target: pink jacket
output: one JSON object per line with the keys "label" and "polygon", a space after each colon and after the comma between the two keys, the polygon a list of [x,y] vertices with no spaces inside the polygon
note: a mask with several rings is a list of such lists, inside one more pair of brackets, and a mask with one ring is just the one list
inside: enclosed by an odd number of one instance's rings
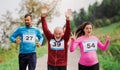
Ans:
{"label": "pink jacket", "polygon": [[78,40],[74,41],[73,39],[71,39],[70,52],[73,52],[79,45],[81,55],[79,60],[79,64],[86,66],[91,66],[97,63],[98,63],[97,52],[96,54],[97,47],[101,49],[102,50],[106,50],[110,42],[111,41],[107,40],[106,41],[104,45],[99,41],[97,37],[93,36],[89,37],[91,38],[87,38],[84,36],[82,36],[76,39]]}

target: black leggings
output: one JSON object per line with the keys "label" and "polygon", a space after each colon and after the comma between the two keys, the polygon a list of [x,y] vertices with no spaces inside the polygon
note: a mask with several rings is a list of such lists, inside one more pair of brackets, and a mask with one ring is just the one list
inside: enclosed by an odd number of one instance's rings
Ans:
{"label": "black leggings", "polygon": [[78,70],[99,70],[99,63],[96,64],[92,66],[86,66],[79,64],[78,68],[80,69]]}
{"label": "black leggings", "polygon": [[67,66],[54,66],[48,65],[48,70],[67,70]]}

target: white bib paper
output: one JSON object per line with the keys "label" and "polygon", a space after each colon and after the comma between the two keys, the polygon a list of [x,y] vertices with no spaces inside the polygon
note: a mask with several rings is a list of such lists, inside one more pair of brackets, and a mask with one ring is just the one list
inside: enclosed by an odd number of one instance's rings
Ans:
{"label": "white bib paper", "polygon": [[86,41],[82,42],[83,46],[84,52],[95,51],[97,50],[97,41],[95,40],[88,40],[90,41]]}
{"label": "white bib paper", "polygon": [[50,42],[50,48],[53,50],[64,50],[64,40],[58,41],[53,40],[55,39],[51,39]]}
{"label": "white bib paper", "polygon": [[35,40],[36,36],[34,35],[25,34],[24,36],[23,34],[23,42],[35,42]]}

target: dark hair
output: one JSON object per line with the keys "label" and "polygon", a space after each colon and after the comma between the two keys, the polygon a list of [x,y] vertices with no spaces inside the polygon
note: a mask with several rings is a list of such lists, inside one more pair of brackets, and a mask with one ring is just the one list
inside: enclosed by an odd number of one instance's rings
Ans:
{"label": "dark hair", "polygon": [[32,20],[32,15],[31,14],[27,14],[23,17],[25,18],[29,16],[30,16]]}
{"label": "dark hair", "polygon": [[87,25],[92,25],[92,23],[90,22],[84,22],[83,24],[79,26],[75,33],[76,34],[76,38],[77,37],[81,36],[85,34],[84,29],[86,26]]}

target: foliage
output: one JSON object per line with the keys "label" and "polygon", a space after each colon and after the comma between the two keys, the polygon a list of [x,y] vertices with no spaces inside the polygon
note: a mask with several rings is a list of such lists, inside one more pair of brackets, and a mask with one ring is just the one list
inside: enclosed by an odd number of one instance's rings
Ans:
{"label": "foliage", "polygon": [[19,70],[18,65],[19,67],[18,63],[18,59],[13,59],[13,60],[3,63],[0,64],[0,70]]}
{"label": "foliage", "polygon": [[99,55],[99,58],[100,66],[104,68],[104,70],[119,70],[120,69],[120,65],[119,67],[120,63],[117,62],[119,61],[116,61],[113,57],[106,55]]}
{"label": "foliage", "polygon": [[74,21],[71,21],[71,28],[72,32],[75,32],[76,28],[75,23]]}
{"label": "foliage", "polygon": [[[39,20],[41,13],[42,12],[40,12],[43,5],[46,5],[49,9],[48,8],[47,18],[50,19],[51,19],[53,15],[56,16],[60,15],[58,14],[60,13],[56,10],[58,7],[60,0],[51,0],[53,1],[45,0],[47,1],[39,0],[24,0],[26,1],[22,0],[21,3],[19,12],[20,16],[19,14],[21,20],[25,19],[24,18],[23,16],[28,13],[32,14],[34,19],[35,19]],[[37,21],[37,25],[39,25],[40,21]]]}
{"label": "foliage", "polygon": [[119,25],[120,27],[120,22],[119,22],[112,24],[106,27],[100,28],[94,30],[94,34],[103,42],[105,42],[106,38],[105,40],[106,35],[110,35],[111,39],[110,44],[107,50],[105,51],[98,50],[100,63],[104,70],[118,70],[120,68],[119,64],[120,66],[120,38],[119,33],[120,35],[120,30]]}
{"label": "foliage", "polygon": [[[18,49],[17,48],[18,46],[14,44],[11,44],[12,47],[8,50],[6,50],[2,48],[0,48],[0,52],[1,62],[6,62],[17,57],[18,53]],[[16,46],[17,46],[17,47],[16,48]]]}
{"label": "foliage", "polygon": [[94,21],[94,26],[99,27],[103,27],[111,24],[111,20],[107,18],[102,18],[104,19],[98,19]]}
{"label": "foliage", "polygon": [[74,14],[74,20],[77,27],[83,23],[83,22],[90,21],[97,27],[102,27],[108,25],[109,25],[115,22],[119,22],[120,20],[120,3],[119,5],[120,1],[120,0],[103,0],[101,4],[98,4],[98,2],[96,2],[92,5],[89,5],[88,11],[84,11],[83,7],[81,10],[80,8],[80,10],[77,14],[77,12],[72,13]]}
{"label": "foliage", "polygon": [[75,24],[77,27],[83,23],[83,22],[88,21],[88,16],[84,9],[82,9],[84,8],[80,9],[80,13],[73,12],[74,16],[73,14],[74,19],[73,19],[75,23]]}

